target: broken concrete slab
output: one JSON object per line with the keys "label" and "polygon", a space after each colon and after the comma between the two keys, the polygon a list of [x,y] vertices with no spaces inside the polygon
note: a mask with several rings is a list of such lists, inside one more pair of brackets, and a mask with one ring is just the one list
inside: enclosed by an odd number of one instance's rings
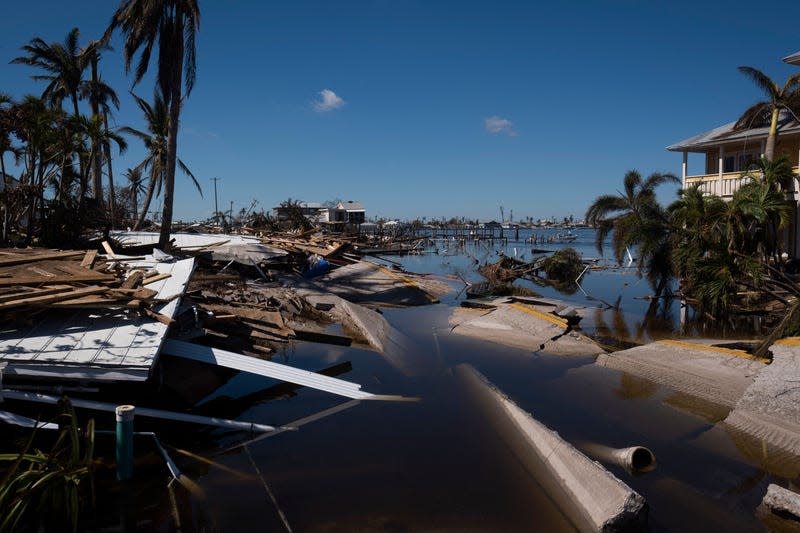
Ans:
{"label": "broken concrete slab", "polygon": [[329,309],[327,313],[332,316],[334,320],[341,323],[344,330],[352,335],[357,342],[364,343],[380,353],[385,350],[388,333],[390,326],[382,315],[373,310],[346,300],[334,294],[326,293],[316,289],[312,283],[305,283],[295,288],[297,293],[313,306],[317,307],[321,306]]}
{"label": "broken concrete slab", "polygon": [[599,365],[620,370],[705,400],[727,407],[732,408],[765,366],[763,362],[743,358],[741,350],[732,350],[701,343],[678,341],[659,341],[648,345],[600,355],[595,362]]}
{"label": "broken concrete slab", "polygon": [[800,494],[789,490],[775,484],[770,484],[764,497],[757,509],[757,514],[763,521],[770,531],[800,531]]}
{"label": "broken concrete slab", "polygon": [[453,327],[451,332],[518,348],[561,355],[596,355],[603,352],[602,348],[589,338],[571,330],[566,320],[551,313],[553,307],[549,305],[535,305],[525,304],[505,298],[499,298],[489,302],[495,309],[483,309],[455,308],[449,320]]}
{"label": "broken concrete slab", "polygon": [[454,368],[454,374],[463,381],[489,421],[526,467],[574,524],[578,530],[601,531],[629,531],[645,528],[647,519],[647,505],[643,497],[613,475],[601,465],[587,457],[553,431],[539,422],[513,402],[470,365],[462,364]]}
{"label": "broken concrete slab", "polygon": [[771,347],[773,362],[761,370],[754,382],[747,388],[724,423],[793,455],[800,455],[800,339],[794,338],[779,341]]}
{"label": "broken concrete slab", "polygon": [[402,272],[395,272],[384,267],[367,261],[352,264],[340,267],[316,278],[315,282],[326,290],[352,302],[386,306],[416,306],[437,303],[440,296],[452,290],[447,284],[421,276]]}

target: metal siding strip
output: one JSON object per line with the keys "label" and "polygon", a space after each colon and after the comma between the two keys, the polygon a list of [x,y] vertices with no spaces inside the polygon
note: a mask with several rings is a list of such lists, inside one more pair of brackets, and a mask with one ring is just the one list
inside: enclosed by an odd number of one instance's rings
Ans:
{"label": "metal siding strip", "polygon": [[284,365],[241,355],[214,348],[196,345],[172,339],[167,339],[162,346],[164,353],[206,363],[230,368],[305,386],[355,399],[367,399],[376,395],[360,390],[361,385]]}

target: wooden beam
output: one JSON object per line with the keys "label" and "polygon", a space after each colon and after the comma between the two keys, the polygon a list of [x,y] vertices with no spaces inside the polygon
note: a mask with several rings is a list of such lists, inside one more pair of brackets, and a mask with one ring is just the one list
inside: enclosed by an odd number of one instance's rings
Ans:
{"label": "wooden beam", "polygon": [[81,266],[87,268],[92,268],[97,255],[97,250],[88,250],[85,255],[80,265]]}
{"label": "wooden beam", "polygon": [[107,287],[96,286],[80,289],[76,289],[72,291],[41,296],[33,296],[5,302],[0,304],[0,311],[3,311],[14,308],[29,305],[43,305],[59,301],[67,300],[107,291]]}
{"label": "wooden beam", "polygon": [[69,251],[35,254],[16,254],[16,256],[6,259],[0,259],[0,267],[10,266],[47,260],[58,259],[81,256],[86,252],[78,250],[79,251]]}

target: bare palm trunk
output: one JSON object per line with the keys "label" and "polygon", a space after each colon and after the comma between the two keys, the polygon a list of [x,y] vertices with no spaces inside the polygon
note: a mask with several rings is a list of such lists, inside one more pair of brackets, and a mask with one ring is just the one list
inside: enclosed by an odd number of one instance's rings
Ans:
{"label": "bare palm trunk", "polygon": [[[113,177],[112,160],[110,146],[110,142],[106,140],[103,144],[104,157],[105,159],[108,171],[109,197],[111,220],[111,229],[114,229],[116,210],[116,198]],[[104,128],[107,133],[108,130],[108,114],[104,111],[103,116]]]}
{"label": "bare palm trunk", "polygon": [[764,157],[772,162],[774,158],[777,136],[777,128],[780,108],[776,107],[772,110],[770,127],[766,143]]}
{"label": "bare palm trunk", "polygon": [[148,186],[142,208],[141,216],[137,220],[135,224],[133,229],[136,230],[140,227],[146,217],[147,211],[149,208],[153,195],[155,188],[155,176],[151,176],[148,182]]}
{"label": "bare palm trunk", "polygon": [[[175,178],[177,159],[177,138],[179,127],[179,120],[181,108],[181,88],[183,80],[183,68],[177,68],[173,74],[172,82],[169,88],[170,92],[169,105],[169,127],[167,153],[167,166],[164,181],[164,201],[159,242],[159,247],[164,250],[168,250],[172,225],[174,194]],[[184,29],[182,15],[177,15],[175,23],[176,27],[174,35],[176,36],[174,65],[183,66],[184,50],[182,41]]]}

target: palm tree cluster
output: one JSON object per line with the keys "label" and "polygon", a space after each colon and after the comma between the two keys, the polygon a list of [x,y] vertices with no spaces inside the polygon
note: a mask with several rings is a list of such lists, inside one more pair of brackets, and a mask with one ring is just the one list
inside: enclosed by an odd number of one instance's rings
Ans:
{"label": "palm tree cluster", "polygon": [[[47,82],[40,96],[24,96],[19,102],[0,92],[0,207],[2,211],[2,241],[7,242],[14,234],[30,243],[37,235],[43,243],[64,243],[79,236],[84,227],[108,228],[134,220],[137,227],[145,217],[154,194],[164,194],[160,245],[166,249],[171,228],[175,170],[179,168],[192,179],[199,191],[201,187],[188,168],[177,156],[177,138],[180,110],[195,81],[195,38],[199,23],[198,0],[123,0],[115,12],[104,35],[81,46],[79,28],[73,28],[62,42],[49,43],[38,36],[22,47],[23,54],[11,61],[37,69],[32,79]],[[120,107],[116,92],[104,82],[100,73],[102,54],[111,50],[109,43],[114,31],[119,29],[123,36],[125,66],[129,70],[134,54],[141,52],[132,81],[135,87],[146,73],[152,52],[157,52],[158,64],[153,102],[149,103],[134,95],[137,104],[144,115],[146,128],[108,127],[111,111]],[[134,136],[142,141],[147,151],[145,159],[125,174],[129,181],[126,187],[115,187],[112,166],[112,147],[121,154],[127,149],[127,142],[122,134]],[[146,193],[140,216],[138,198],[144,188]],[[6,164],[7,155],[14,161],[10,168]],[[7,172],[12,167],[17,175],[13,177]],[[83,101],[87,112],[80,112]],[[118,196],[125,201],[118,205]]]}
{"label": "palm tree cluster", "polygon": [[697,187],[680,190],[677,199],[665,209],[656,201],[655,188],[663,184],[680,182],[670,174],[653,174],[643,180],[637,171],[629,171],[624,177],[624,193],[600,196],[587,210],[586,220],[597,229],[597,246],[601,253],[606,238],[610,235],[614,256],[621,263],[626,250],[637,249],[639,272],[649,280],[657,297],[664,295],[670,279],[676,277],[680,280],[682,292],[698,311],[712,317],[723,318],[756,302],[771,299],[788,304],[783,276],[775,269],[784,262],[781,231],[789,225],[793,207],[787,203],[784,191],[793,176],[789,160],[784,156],[773,161],[763,158],[754,162],[744,176],[750,179],[734,193],[730,201],[704,193]]}

